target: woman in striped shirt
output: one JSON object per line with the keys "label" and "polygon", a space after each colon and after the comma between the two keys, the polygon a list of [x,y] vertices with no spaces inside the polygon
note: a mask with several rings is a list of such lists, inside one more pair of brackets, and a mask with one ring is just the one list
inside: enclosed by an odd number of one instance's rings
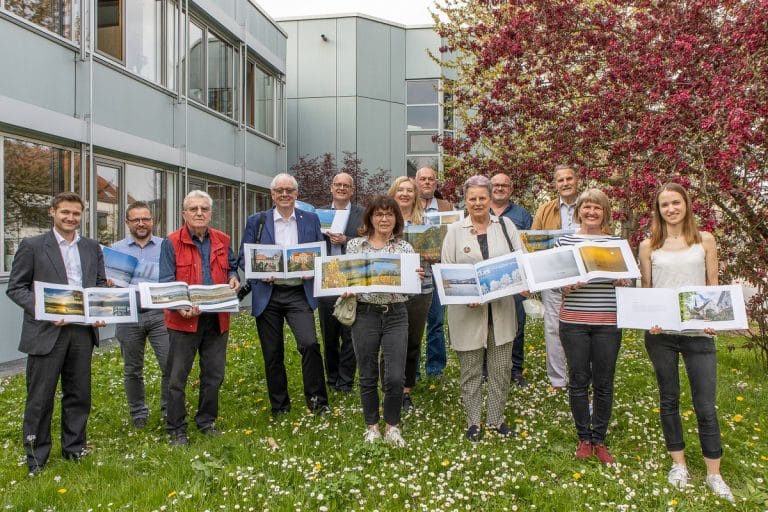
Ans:
{"label": "woman in striped shirt", "polygon": [[[615,286],[625,285],[625,280],[594,279],[588,283],[580,283],[562,288],[563,300],[560,313],[560,336],[568,365],[570,406],[579,439],[579,443],[575,455],[577,459],[585,459],[596,456],[603,465],[613,463],[614,459],[604,444],[613,404],[613,385],[616,362],[621,343],[621,332],[616,326],[616,311]],[[579,196],[575,208],[574,220],[581,228],[574,234],[561,237],[557,244],[562,246],[584,242],[599,243],[620,239],[610,234],[611,209],[608,197],[599,189],[588,189]],[[590,412],[589,391],[590,382],[592,386],[592,409]]]}

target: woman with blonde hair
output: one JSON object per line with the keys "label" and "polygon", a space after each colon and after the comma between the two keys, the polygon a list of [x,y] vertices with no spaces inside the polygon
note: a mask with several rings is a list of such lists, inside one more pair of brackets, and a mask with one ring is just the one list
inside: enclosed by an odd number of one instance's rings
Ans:
{"label": "woman with blonde hair", "polygon": [[[682,355],[691,389],[691,395],[698,424],[698,433],[707,473],[706,484],[717,496],[733,502],[733,494],[720,475],[720,462],[722,454],[722,444],[716,408],[716,349],[712,329],[706,329],[702,332],[677,332],[663,331],[661,326],[655,326],[645,333],[645,346],[654,368],[659,388],[661,425],[667,448],[673,463],[668,475],[668,483],[679,488],[686,487],[689,479],[684,450],[685,446],[680,410],[679,360]],[[642,287],[676,288],[682,286],[712,286],[718,284],[718,261],[716,241],[711,233],[699,231],[686,190],[680,184],[668,183],[660,188],[654,200],[651,237],[640,243],[639,254]]]}
{"label": "woman with blonde hair", "polygon": [[[402,408],[407,413],[412,411],[414,406],[411,394],[412,390],[415,386],[422,341],[432,298],[433,288],[430,261],[425,261],[422,257],[422,266],[425,272],[425,278],[422,282],[422,290],[421,294],[411,296],[406,303],[408,315],[408,338]],[[387,194],[394,199],[398,204],[405,226],[424,224],[423,209],[416,184],[413,179],[407,176],[401,176],[396,178]]]}

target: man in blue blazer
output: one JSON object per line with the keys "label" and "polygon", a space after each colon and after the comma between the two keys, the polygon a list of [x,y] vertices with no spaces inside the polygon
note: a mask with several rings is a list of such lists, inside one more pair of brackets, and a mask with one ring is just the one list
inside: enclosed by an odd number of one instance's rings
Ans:
{"label": "man in blue blazer", "polygon": [[78,233],[84,207],[82,199],[76,193],[62,192],[53,197],[49,213],[53,220],[53,229],[41,235],[23,239],[15,255],[6,293],[10,299],[23,308],[24,314],[19,350],[27,354],[26,377],[27,394],[23,423],[23,439],[29,471],[33,475],[41,472],[49,457],[52,445],[50,430],[57,385],[60,377],[62,390],[61,409],[61,450],[64,458],[75,460],[87,455],[86,427],[91,405],[91,360],[93,349],[99,339],[97,328],[105,324],[100,321],[91,326],[67,323],[63,320],[56,321],[36,320],[34,282],[39,281],[85,287],[107,286],[102,252],[97,241],[82,237]]}
{"label": "man in blue blazer", "polygon": [[[316,334],[313,310],[318,306],[313,293],[313,279],[292,278],[288,279],[271,279],[249,280],[252,288],[252,313],[256,320],[257,330],[261,343],[269,396],[273,415],[290,412],[290,403],[284,359],[283,325],[286,319],[294,334],[301,357],[305,399],[307,407],[317,415],[329,412],[322,357]],[[298,183],[291,175],[283,173],[276,176],[270,185],[274,208],[265,212],[256,213],[248,218],[240,253],[241,268],[244,262],[243,244],[250,243],[285,245],[323,241],[319,220],[316,214],[294,208],[298,194]]]}

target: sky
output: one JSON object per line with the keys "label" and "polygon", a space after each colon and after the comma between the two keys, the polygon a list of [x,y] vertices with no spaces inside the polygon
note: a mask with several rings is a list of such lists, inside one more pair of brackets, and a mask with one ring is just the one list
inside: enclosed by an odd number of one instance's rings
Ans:
{"label": "sky", "polygon": [[428,10],[434,6],[434,0],[253,0],[259,5],[273,18],[281,18],[299,16],[351,13],[359,13],[406,25],[421,25],[433,23]]}

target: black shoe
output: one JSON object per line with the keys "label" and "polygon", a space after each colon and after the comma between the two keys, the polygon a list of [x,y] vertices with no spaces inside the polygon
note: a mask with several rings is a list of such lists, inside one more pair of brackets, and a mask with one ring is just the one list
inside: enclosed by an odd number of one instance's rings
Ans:
{"label": "black shoe", "polygon": [[331,408],[327,405],[319,405],[321,406],[316,406],[313,411],[313,414],[317,416],[323,416],[327,415],[331,413]]}
{"label": "black shoe", "polygon": [[521,372],[513,372],[512,375],[512,379],[511,377],[512,382],[517,384],[520,387],[528,387],[529,385],[524,377]]}
{"label": "black shoe", "polygon": [[498,435],[502,437],[510,437],[514,435],[514,433],[509,427],[506,423],[503,422],[497,426],[486,426],[491,429]]}
{"label": "black shoe", "polygon": [[87,448],[83,448],[77,452],[72,452],[62,451],[62,455],[64,459],[73,461],[77,462],[90,455],[90,450]]}
{"label": "black shoe", "polygon": [[342,394],[347,394],[352,393],[352,386],[337,386],[339,387],[334,386],[334,387],[330,388],[337,392],[344,393]]}
{"label": "black shoe", "polygon": [[478,425],[472,425],[465,431],[465,436],[469,441],[474,442],[479,442],[482,438],[482,431]]}
{"label": "black shoe", "polygon": [[146,427],[147,423],[147,418],[145,417],[137,417],[132,420],[133,424],[136,429],[143,429]]}
{"label": "black shoe", "polygon": [[286,408],[284,409],[272,409],[271,414],[274,417],[276,417],[284,415],[288,415],[290,412],[290,408]]}
{"label": "black shoe", "polygon": [[187,446],[189,442],[186,432],[172,432],[170,436],[169,442],[172,447],[176,447]]}
{"label": "black shoe", "polygon": [[212,437],[217,437],[223,435],[223,432],[216,428],[215,424],[211,424],[199,429],[200,433],[207,436]]}
{"label": "black shoe", "polygon": [[327,403],[327,399],[317,396],[313,396],[310,400],[308,407],[313,414],[322,416],[330,413],[330,409]]}
{"label": "black shoe", "polygon": [[410,395],[410,393],[403,393],[402,402],[402,410],[407,413],[409,413],[414,409],[414,405]]}
{"label": "black shoe", "polygon": [[36,464],[29,466],[29,471],[28,473],[30,477],[33,477],[39,474],[43,471],[44,467],[44,466]]}

